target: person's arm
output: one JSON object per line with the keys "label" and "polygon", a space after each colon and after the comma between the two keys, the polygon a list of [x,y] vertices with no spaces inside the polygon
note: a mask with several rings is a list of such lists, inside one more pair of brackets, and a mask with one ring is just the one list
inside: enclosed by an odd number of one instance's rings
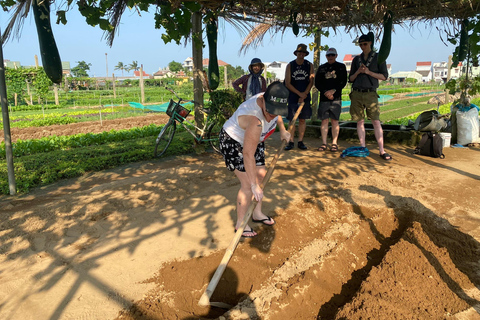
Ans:
{"label": "person's arm", "polygon": [[282,142],[284,140],[288,142],[290,139],[290,133],[286,130],[285,125],[281,116],[278,116],[277,122],[277,126],[279,129]]}
{"label": "person's arm", "polygon": [[261,86],[262,87],[261,92],[265,92],[267,87],[266,84],[266,79],[262,76],[260,77],[262,81],[260,82],[262,83]]}
{"label": "person's arm", "polygon": [[372,77],[381,81],[386,80],[387,78],[384,74],[380,73],[377,73],[369,70],[368,67],[364,66],[362,67],[365,67],[360,69],[362,69],[361,73],[364,73]]}
{"label": "person's arm", "polygon": [[244,75],[233,82],[232,85],[235,91],[236,91],[243,94],[244,93],[242,88],[239,85],[244,83],[244,77],[248,76],[246,75]]}
{"label": "person's arm", "polygon": [[255,158],[255,154],[260,138],[262,130],[262,125],[260,121],[257,117],[248,115],[249,116],[240,116],[245,117],[242,122],[246,124],[245,131],[243,150],[243,158],[245,170],[253,193],[257,202],[263,198],[263,192],[257,180],[256,163]]}
{"label": "person's arm", "polygon": [[285,85],[289,90],[297,95],[302,99],[306,99],[306,95],[295,88],[291,83],[291,77],[290,62],[287,66],[285,74]]}
{"label": "person's arm", "polygon": [[313,65],[314,64],[310,63],[310,64],[309,83],[305,91],[304,90],[305,95],[308,95],[310,91],[314,84],[314,70]]}
{"label": "person's arm", "polygon": [[337,78],[339,82],[338,83],[337,91],[338,90],[340,91],[346,86],[347,82],[347,73],[346,66],[343,64],[342,64],[339,69],[340,69],[338,75],[337,73],[338,78]]}
{"label": "person's arm", "polygon": [[[357,77],[360,73],[360,68],[357,67],[357,57],[355,57],[352,62],[349,76],[349,80],[352,84],[354,82]],[[362,65],[363,67],[363,64]]]}
{"label": "person's arm", "polygon": [[321,67],[323,66],[319,66],[315,75],[315,77],[314,84],[318,91],[321,92],[321,88],[323,87],[323,78],[324,80],[323,72],[321,72]]}

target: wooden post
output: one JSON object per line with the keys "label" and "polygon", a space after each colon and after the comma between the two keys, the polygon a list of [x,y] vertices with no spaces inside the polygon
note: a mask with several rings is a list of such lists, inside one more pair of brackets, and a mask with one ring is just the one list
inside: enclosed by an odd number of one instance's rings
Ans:
{"label": "wooden post", "polygon": [[203,68],[203,62],[202,51],[203,47],[202,32],[202,14],[199,12],[194,12],[192,16],[192,33],[193,43],[192,48],[193,66],[194,88],[194,106],[195,122],[197,127],[202,128],[205,120],[202,112],[199,110],[203,108],[204,93],[203,90],[202,77],[201,73]]}
{"label": "wooden post", "polygon": [[[448,82],[450,80],[451,74],[452,59],[452,55],[449,55],[447,65],[447,78],[446,82]],[[445,103],[449,103],[450,102],[448,90],[445,90]]]}
{"label": "wooden post", "polygon": [[[314,36],[315,48],[314,47],[313,58],[313,62],[314,72],[316,73],[317,70],[320,64],[321,41],[321,35],[320,31],[317,31]],[[312,91],[312,101],[311,105],[312,109],[312,120],[317,120],[318,116],[319,94],[319,93],[315,86],[313,86]]]}
{"label": "wooden post", "polygon": [[[16,195],[16,186],[14,169],[13,154],[13,149],[11,139],[10,123],[8,109],[7,91],[6,88],[5,71],[3,55],[3,47],[0,42],[0,94],[2,115],[4,134],[5,149],[6,153],[7,171],[9,186],[10,195]],[[1,37],[1,31],[0,33],[0,39]]]}
{"label": "wooden post", "polygon": [[145,103],[144,88],[143,71],[143,63],[140,68],[140,83],[141,99],[141,103],[143,104]]}
{"label": "wooden post", "polygon": [[116,99],[116,92],[115,79],[114,72],[112,75],[113,92],[114,99]]}
{"label": "wooden post", "polygon": [[227,69],[227,66],[224,66],[224,86],[226,90],[228,87]]}
{"label": "wooden post", "polygon": [[54,84],[54,91],[55,101],[55,105],[59,105],[58,89],[58,86],[55,82]]}

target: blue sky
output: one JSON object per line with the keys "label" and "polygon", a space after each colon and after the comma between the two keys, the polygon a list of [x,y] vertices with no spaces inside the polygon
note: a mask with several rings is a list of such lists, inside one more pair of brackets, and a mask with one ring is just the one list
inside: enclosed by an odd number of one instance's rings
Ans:
{"label": "blue sky", "polygon": [[[171,61],[181,62],[188,57],[192,57],[191,45],[164,44],[161,35],[163,31],[154,28],[153,13],[142,13],[140,18],[136,12],[125,11],[120,28],[112,47],[108,46],[99,27],[89,27],[75,8],[67,13],[68,24],[64,25],[53,24],[53,30],[62,61],[69,61],[72,67],[82,60],[92,64],[89,76],[106,76],[108,63],[108,75],[121,76],[121,72],[113,69],[119,61],[128,64],[135,60],[142,64],[145,71],[150,74],[168,65]],[[251,48],[245,53],[239,54],[243,36],[227,23],[221,22],[218,40],[218,58],[234,66],[242,66],[245,70],[253,57],[259,57],[263,62],[282,61],[292,61],[295,57],[293,53],[298,43],[313,43],[313,37],[294,36],[290,28],[284,34],[266,35],[263,45],[255,49]],[[395,25],[392,37],[392,47],[387,63],[392,64],[392,72],[415,70],[416,61],[426,61],[439,62],[448,60],[448,55],[452,54],[454,47],[443,43],[436,29],[423,24],[417,24],[411,31]],[[19,61],[23,66],[34,65],[34,55],[38,56],[41,65],[38,42],[33,15],[26,18],[20,39],[12,39],[3,46],[4,59]],[[345,54],[360,53],[360,49],[351,42],[358,34],[347,34],[341,28],[335,35],[331,29],[329,38],[322,37],[322,44],[337,48],[340,62]],[[0,12],[0,27],[3,32],[10,16],[7,12]],[[204,58],[208,58],[208,46],[204,51]],[[321,64],[326,61],[322,53]]]}

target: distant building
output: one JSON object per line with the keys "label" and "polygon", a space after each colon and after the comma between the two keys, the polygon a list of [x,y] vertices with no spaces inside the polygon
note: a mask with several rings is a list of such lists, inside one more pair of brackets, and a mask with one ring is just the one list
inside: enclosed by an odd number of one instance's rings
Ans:
{"label": "distant building", "polygon": [[283,81],[285,77],[286,67],[287,69],[288,62],[280,61],[275,61],[270,63],[268,62],[265,63],[266,69],[266,71],[271,73],[274,74],[276,79],[280,81]]}
{"label": "distant building", "polygon": [[422,82],[428,82],[432,80],[433,79],[432,66],[432,62],[430,61],[427,61],[423,62],[417,62],[415,71],[421,74],[422,76]]}
{"label": "distant building", "polygon": [[[190,71],[190,73],[193,69],[193,59],[192,57],[188,57],[187,60],[186,58],[182,64],[182,67],[188,71]],[[202,67],[204,68],[208,68],[209,60],[208,58],[202,60]],[[221,60],[218,60],[218,67],[230,65],[229,64]]]}
{"label": "distant building", "polygon": [[460,78],[463,74],[463,63],[461,62],[459,62],[457,66],[458,67],[451,68],[450,73],[450,78],[455,79],[456,79]]}
{"label": "distant building", "polygon": [[[208,68],[209,63],[209,59],[207,57],[205,60],[204,58],[202,62],[203,68]],[[221,60],[218,60],[218,66],[220,67],[224,66],[228,66],[229,64]]]}
{"label": "distant building", "polygon": [[191,72],[193,69],[193,58],[189,57],[190,58],[185,59],[182,65],[183,68]]}
{"label": "distant building", "polygon": [[70,76],[68,77],[72,76],[71,73],[71,71],[70,62],[62,62],[62,72],[64,76]]}
{"label": "distant building", "polygon": [[392,73],[392,65],[391,64],[387,64],[387,69],[389,76],[389,78]]}
{"label": "distant building", "polygon": [[445,83],[447,79],[448,71],[448,63],[444,61],[436,63],[433,63],[433,79],[437,82],[441,83]]}
{"label": "distant building", "polygon": [[[140,71],[134,71],[134,76],[135,78],[139,78],[140,76]],[[143,70],[143,75],[142,73],[143,78],[149,78],[152,76],[148,74],[144,71]]]}
{"label": "distant building", "polygon": [[8,68],[12,68],[12,69],[16,68],[20,68],[21,66],[20,62],[18,61],[16,61],[4,60],[4,67]]}
{"label": "distant building", "polygon": [[171,72],[171,71],[167,69],[169,68],[165,69],[160,69],[156,72],[153,74],[153,78],[156,79],[168,78],[175,77],[175,73]]}
{"label": "distant building", "polygon": [[360,54],[346,54],[343,59],[343,63],[345,64],[347,71],[347,73],[348,75],[351,69],[352,62],[355,57],[359,55]]}
{"label": "distant building", "polygon": [[413,79],[417,79],[417,83],[422,81],[423,75],[415,71],[400,71],[389,76],[390,81],[394,84],[401,84],[405,82],[407,78]]}

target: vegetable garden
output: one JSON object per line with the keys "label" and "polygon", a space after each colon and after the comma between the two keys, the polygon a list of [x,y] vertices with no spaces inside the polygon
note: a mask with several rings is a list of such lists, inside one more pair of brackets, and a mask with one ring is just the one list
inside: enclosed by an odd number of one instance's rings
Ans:
{"label": "vegetable garden", "polygon": [[[92,90],[59,93],[61,103],[58,107],[53,104],[11,107],[10,114],[16,179],[18,192],[24,193],[35,187],[51,183],[61,179],[76,177],[86,173],[115,167],[138,161],[152,160],[155,138],[169,118],[164,114],[130,108],[127,103],[139,98],[139,88],[120,88],[115,100],[110,90]],[[405,87],[382,86],[382,94],[391,94],[398,98],[386,102],[382,107],[382,121],[391,124],[407,124],[408,119],[414,120],[420,112],[437,107],[426,103],[432,96],[398,97],[409,93],[420,92],[429,93],[441,90],[437,85]],[[193,140],[190,135],[178,132],[167,152],[167,156],[192,152]],[[147,104],[159,104],[169,100],[172,94],[160,87],[146,88]],[[5,160],[5,145],[3,141],[0,145],[0,192],[8,195],[7,167]],[[187,84],[175,88],[179,95],[187,99],[192,98],[192,86]],[[449,104],[441,107],[440,113],[449,113]],[[349,120],[349,113],[343,113],[340,120]],[[348,89],[344,89],[344,99],[348,99]]]}

